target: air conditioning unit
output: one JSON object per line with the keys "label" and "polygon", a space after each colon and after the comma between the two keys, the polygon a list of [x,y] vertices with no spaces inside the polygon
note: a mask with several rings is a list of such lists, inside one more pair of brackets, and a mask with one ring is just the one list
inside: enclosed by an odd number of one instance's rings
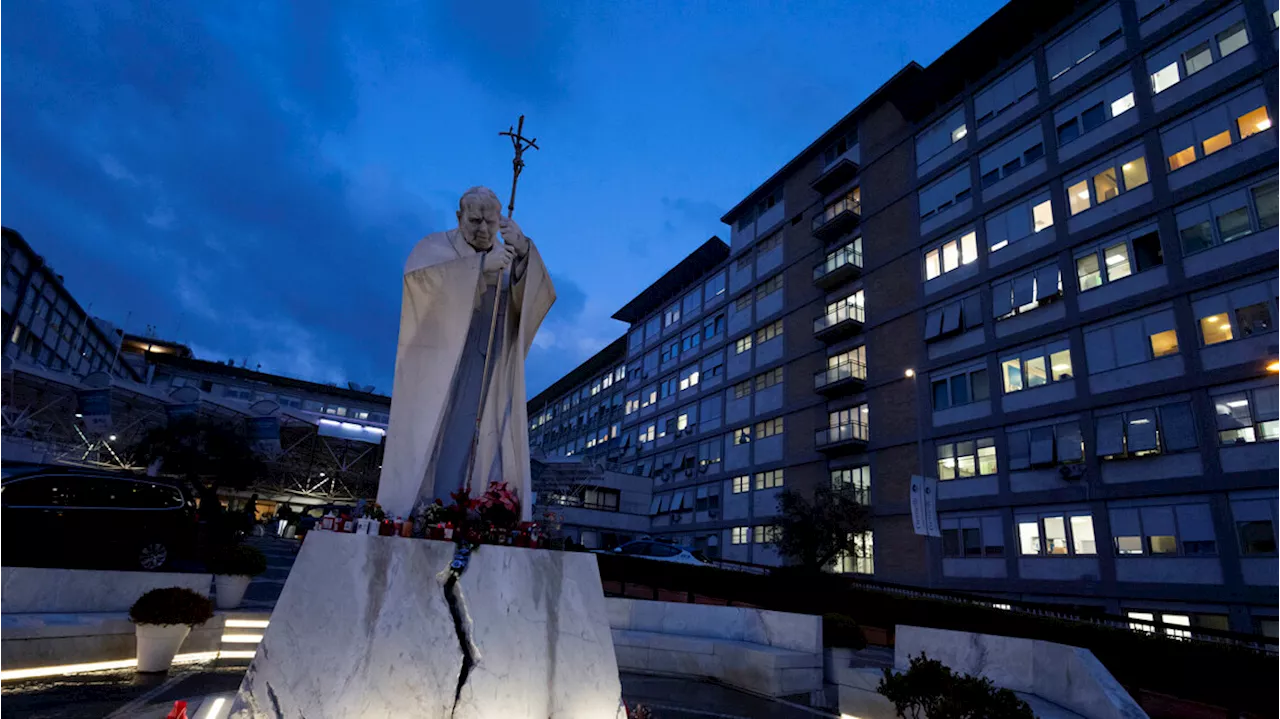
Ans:
{"label": "air conditioning unit", "polygon": [[1078,464],[1067,464],[1059,467],[1059,474],[1065,480],[1077,480],[1083,478],[1086,472],[1086,466],[1082,463]]}

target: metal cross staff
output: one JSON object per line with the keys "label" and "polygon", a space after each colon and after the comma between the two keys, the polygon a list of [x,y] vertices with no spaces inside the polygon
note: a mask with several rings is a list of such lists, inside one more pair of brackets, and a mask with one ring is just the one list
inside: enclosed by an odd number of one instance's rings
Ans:
{"label": "metal cross staff", "polygon": [[[505,271],[500,276],[491,319],[481,386],[480,401],[464,485],[465,492],[470,493],[472,476],[476,462],[484,408],[491,380],[490,372],[499,312],[505,300],[509,282]],[[516,191],[519,176],[525,164],[522,158],[524,151],[530,147],[537,150],[536,138],[530,139],[522,136],[524,117],[522,114],[514,131],[509,127],[508,131],[499,133],[499,136],[510,136],[514,150],[512,187],[508,208],[508,218],[513,217]],[[482,273],[480,281],[484,282]],[[528,500],[522,497],[522,501]]]}

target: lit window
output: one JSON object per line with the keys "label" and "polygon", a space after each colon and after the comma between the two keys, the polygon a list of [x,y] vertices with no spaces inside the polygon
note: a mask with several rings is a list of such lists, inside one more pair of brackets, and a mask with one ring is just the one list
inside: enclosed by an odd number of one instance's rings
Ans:
{"label": "lit window", "polygon": [[1206,346],[1233,340],[1232,328],[1227,314],[1222,313],[1200,318],[1200,324],[1201,332]]}
{"label": "lit window", "polygon": [[1177,354],[1179,350],[1176,332],[1173,330],[1166,330],[1149,336],[1153,357],[1157,358],[1169,355]]}
{"label": "lit window", "polygon": [[1148,182],[1148,175],[1144,157],[1139,157],[1122,165],[1123,176],[1126,190],[1131,190]]}
{"label": "lit window", "polygon": [[962,264],[969,264],[977,260],[976,239],[976,232],[969,232],[961,237],[961,260]]}
{"label": "lit window", "polygon": [[1188,147],[1169,156],[1168,161],[1170,171],[1176,170],[1182,167],[1190,164],[1196,161],[1195,147]]}
{"label": "lit window", "polygon": [[1115,168],[1113,166],[1094,176],[1094,186],[1096,198],[1096,202],[1100,204],[1119,195],[1119,186],[1117,181]]}
{"label": "lit window", "polygon": [[1131,91],[1125,95],[1111,103],[1111,111],[1112,117],[1117,117],[1135,106],[1134,95]]}
{"label": "lit window", "polygon": [[1131,272],[1127,243],[1120,243],[1104,249],[1104,257],[1108,281],[1112,281],[1129,276]]}
{"label": "lit window", "polygon": [[1082,181],[1068,188],[1069,204],[1072,216],[1092,207],[1091,206],[1090,197],[1087,181]]}
{"label": "lit window", "polygon": [[740,545],[747,544],[749,537],[748,533],[749,527],[733,527],[731,531],[731,542],[735,545]]}
{"label": "lit window", "polygon": [[960,255],[957,243],[953,241],[943,246],[942,250],[943,272],[950,272],[958,267]]}
{"label": "lit window", "polygon": [[1102,285],[1103,283],[1097,253],[1088,255],[1077,260],[1077,272],[1080,290],[1085,291]]}
{"label": "lit window", "polygon": [[1174,62],[1159,70],[1151,75],[1153,92],[1157,94],[1177,84],[1180,80],[1178,65]]}
{"label": "lit window", "polygon": [[1247,45],[1249,42],[1244,22],[1241,21],[1221,32],[1216,36],[1221,57],[1225,58],[1239,49]]}
{"label": "lit window", "polygon": [[1251,136],[1259,132],[1265,131],[1271,127],[1271,122],[1267,114],[1267,108],[1264,106],[1255,109],[1237,118],[1237,124],[1240,136],[1243,139]]}
{"label": "lit window", "polygon": [[1002,362],[1002,372],[1005,393],[1023,390],[1023,385],[1020,359],[1014,359],[1006,360]]}
{"label": "lit window", "polygon": [[934,250],[926,254],[926,279],[934,279],[940,275],[939,254],[939,250]]}
{"label": "lit window", "polygon": [[1207,139],[1202,144],[1203,156],[1208,156],[1227,147],[1232,143],[1229,131],[1224,131]]}
{"label": "lit window", "polygon": [[1057,381],[1071,378],[1072,369],[1069,350],[1063,350],[1050,355],[1050,364],[1052,372],[1052,380]]}
{"label": "lit window", "polygon": [[751,484],[749,475],[743,475],[732,478],[732,492],[735,494],[749,492]]}
{"label": "lit window", "polygon": [[1053,225],[1053,221],[1051,204],[1049,200],[1045,200],[1033,208],[1033,216],[1034,232],[1037,233]]}
{"label": "lit window", "polygon": [[967,136],[967,126],[963,124],[951,131],[951,139],[952,143],[957,142]]}

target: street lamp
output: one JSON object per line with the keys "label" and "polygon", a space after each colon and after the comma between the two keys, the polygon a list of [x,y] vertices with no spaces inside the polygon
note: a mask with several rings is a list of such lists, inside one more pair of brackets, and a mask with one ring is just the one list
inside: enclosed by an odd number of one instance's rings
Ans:
{"label": "street lamp", "polygon": [[1271,373],[1280,373],[1280,361],[1274,361],[1267,365],[1266,370]]}
{"label": "street lamp", "polygon": [[913,378],[915,375],[915,371],[911,368],[906,369],[904,374],[906,378]]}

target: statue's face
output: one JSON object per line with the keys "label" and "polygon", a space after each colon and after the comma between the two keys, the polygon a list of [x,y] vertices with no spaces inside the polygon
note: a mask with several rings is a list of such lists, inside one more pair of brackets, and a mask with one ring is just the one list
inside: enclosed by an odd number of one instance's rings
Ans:
{"label": "statue's face", "polygon": [[468,244],[479,251],[487,251],[493,247],[499,228],[500,208],[493,203],[478,199],[468,199],[462,203],[462,207],[457,213],[459,228]]}

